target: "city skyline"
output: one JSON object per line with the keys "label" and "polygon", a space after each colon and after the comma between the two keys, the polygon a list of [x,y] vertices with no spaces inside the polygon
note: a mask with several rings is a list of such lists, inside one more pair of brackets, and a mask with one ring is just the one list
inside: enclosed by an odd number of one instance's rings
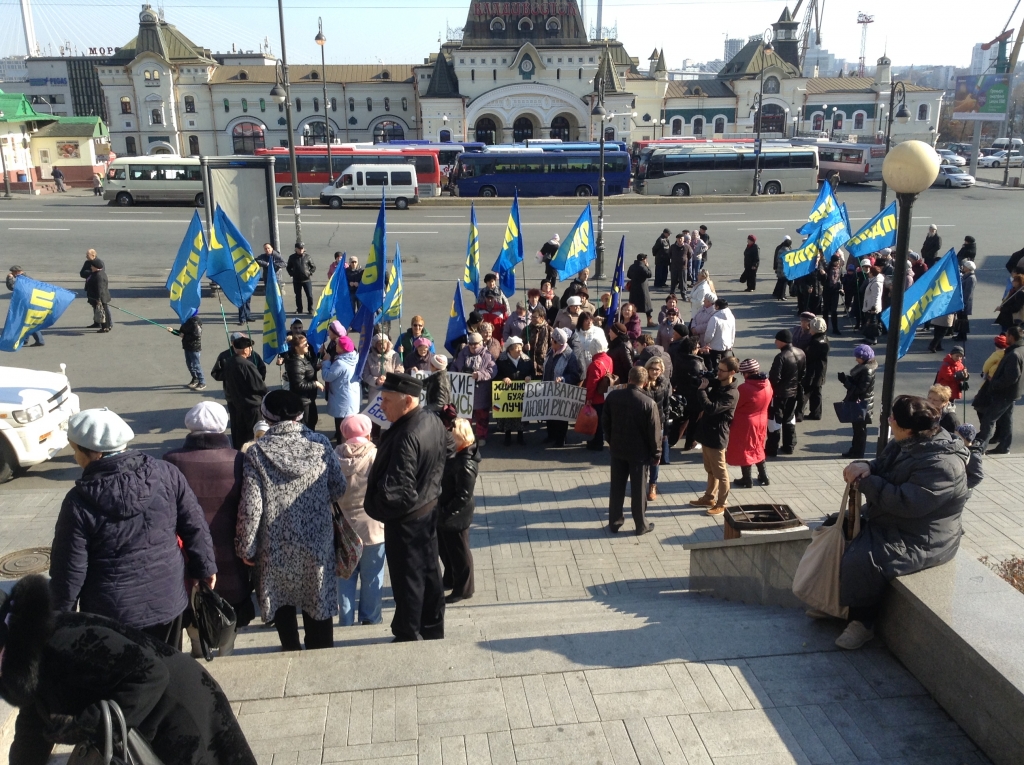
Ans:
{"label": "city skyline", "polygon": [[[321,15],[328,38],[327,63],[416,63],[438,48],[438,39],[464,23],[469,1],[398,0],[402,4],[385,9],[356,0],[343,7],[318,7],[304,0],[284,5],[289,60],[295,63],[316,63],[320,50],[313,41]],[[745,38],[758,34],[781,14],[787,3],[776,0],[623,0],[604,4],[604,27],[617,27],[618,37],[645,68],[648,50],[663,48],[670,67],[679,67],[685,58],[702,62],[721,58],[726,38]],[[929,14],[923,0],[896,4],[867,0],[854,7],[827,6],[822,24],[822,46],[837,57],[856,63],[860,54],[860,28],[855,22],[858,10],[876,17],[869,29],[866,57],[869,68],[884,51],[897,66],[936,65],[969,66],[973,47],[998,35],[1013,4],[983,18],[958,19],[956,41],[951,43],[941,15]],[[60,55],[60,45],[70,41],[73,53],[84,55],[92,48],[121,46],[134,36],[141,2],[70,0],[37,0],[32,4],[37,40],[43,55]],[[259,50],[266,40],[276,56],[280,51],[276,4],[264,0],[259,5],[223,0],[211,5],[184,0],[176,3],[152,4],[164,9],[167,20],[199,44],[216,51]],[[0,0],[0,56],[26,54],[18,0]],[[383,15],[390,34],[380,35],[347,32],[380,24]],[[595,25],[596,3],[588,0],[584,9],[588,27]],[[658,9],[664,22],[653,26],[644,10]],[[103,9],[75,19],[76,9]],[[683,32],[665,35],[663,29],[677,25]],[[900,32],[912,25],[916,34]],[[244,8],[248,12],[240,19],[237,12]],[[737,25],[737,15],[748,23]]]}

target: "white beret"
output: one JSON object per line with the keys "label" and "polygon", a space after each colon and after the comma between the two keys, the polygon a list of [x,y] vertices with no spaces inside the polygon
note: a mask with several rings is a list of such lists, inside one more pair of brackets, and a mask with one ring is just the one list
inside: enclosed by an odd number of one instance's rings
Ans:
{"label": "white beret", "polygon": [[103,453],[121,451],[136,435],[126,422],[116,413],[106,408],[84,410],[72,415],[68,423],[68,437],[71,442],[85,449]]}
{"label": "white beret", "polygon": [[225,406],[213,401],[202,401],[189,410],[185,417],[185,426],[192,433],[213,433],[218,434],[226,432],[229,422],[229,416]]}

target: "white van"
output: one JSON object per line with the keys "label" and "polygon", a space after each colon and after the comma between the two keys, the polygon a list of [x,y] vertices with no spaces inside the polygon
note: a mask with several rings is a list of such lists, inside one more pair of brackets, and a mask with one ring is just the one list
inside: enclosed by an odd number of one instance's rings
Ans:
{"label": "white van", "polygon": [[[1005,137],[995,139],[990,147],[998,150],[1005,150],[1010,147],[1011,140]],[[1017,138],[1012,138],[1012,145],[1013,149],[1018,150],[1024,145],[1024,140]]]}
{"label": "white van", "polygon": [[386,203],[393,203],[396,209],[403,210],[419,201],[416,171],[412,164],[405,165],[385,164],[354,164],[342,171],[334,184],[324,187],[320,193],[320,202],[338,210],[345,204],[379,204],[383,192]]}
{"label": "white van", "polygon": [[116,202],[119,206],[132,206],[136,201],[149,202],[190,202],[199,207],[204,205],[204,197],[201,168],[198,157],[183,157],[171,155],[151,155],[147,156],[117,157],[108,167],[104,192],[104,200]]}

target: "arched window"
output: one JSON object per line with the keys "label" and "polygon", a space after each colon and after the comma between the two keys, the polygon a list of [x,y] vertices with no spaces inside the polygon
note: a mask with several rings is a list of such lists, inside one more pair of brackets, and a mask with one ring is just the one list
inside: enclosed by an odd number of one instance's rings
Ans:
{"label": "arched window", "polygon": [[925,103],[919,105],[917,113],[917,120],[922,121],[928,120],[929,116],[929,105]]}
{"label": "arched window", "polygon": [[408,98],[404,97],[401,100],[402,110],[404,111],[408,111]]}
{"label": "arched window", "polygon": [[520,143],[528,139],[534,138],[534,126],[532,121],[527,117],[518,117],[513,124],[513,142]]}
{"label": "arched window", "polygon": [[354,98],[350,97],[348,101],[348,108],[349,112],[354,112],[355,110],[355,103]]}
{"label": "arched window", "polygon": [[160,82],[160,78],[161,74],[159,70],[154,70],[152,74],[152,84],[155,86],[159,86]]}
{"label": "arched window", "polygon": [[250,79],[247,71],[243,69],[238,73],[237,78],[238,80],[242,80],[244,81]]}
{"label": "arched window", "polygon": [[779,94],[781,88],[779,79],[774,76],[768,76],[764,82],[764,94]]}
{"label": "arched window", "polygon": [[683,120],[680,118],[673,118],[671,125],[671,132],[673,136],[681,136],[683,127]]}
{"label": "arched window", "polygon": [[184,98],[184,108],[186,113],[195,113],[196,111],[195,100],[193,96],[187,95]]}
{"label": "arched window", "polygon": [[199,137],[196,135],[190,135],[188,139],[189,147],[189,151],[190,155],[195,156],[200,155],[200,150]]}
{"label": "arched window", "polygon": [[391,121],[383,121],[374,128],[374,143],[387,143],[396,140],[404,140],[405,136],[403,127],[398,123]]}
{"label": "arched window", "polygon": [[560,30],[561,26],[558,18],[553,16],[548,19],[545,25],[546,31],[550,34],[557,34]]}
{"label": "arched window", "polygon": [[384,107],[385,111],[390,111],[390,98],[386,97],[384,99]]}
{"label": "arched window", "polygon": [[132,106],[131,99],[126,96],[120,98],[121,113],[129,115],[132,114]]}
{"label": "arched window", "polygon": [[762,111],[755,115],[755,127],[759,121],[761,133],[779,133],[785,135],[786,129],[786,113],[783,107],[776,104],[765,104]]}
{"label": "arched window", "polygon": [[302,110],[302,103],[301,98],[296,98],[295,100],[295,104],[296,112],[301,112]]}
{"label": "arched window", "polygon": [[609,126],[605,128],[605,141],[615,140],[615,128],[613,127]]}
{"label": "arched window", "polygon": [[319,98],[314,96],[313,101],[313,111],[315,112],[319,112],[319,105],[320,107]]}
{"label": "arched window", "polygon": [[266,101],[264,98],[260,98],[262,99],[259,99],[260,111],[265,113],[266,109]]}
{"label": "arched window", "polygon": [[703,135],[705,120],[701,117],[695,117],[692,121],[692,132],[694,136],[699,136]]}
{"label": "arched window", "polygon": [[125,143],[126,155],[133,156],[137,155],[137,150],[135,138],[131,136],[125,137]]}
{"label": "arched window", "polygon": [[251,122],[242,122],[234,126],[232,131],[233,149],[233,154],[254,154],[256,149],[265,147],[264,131],[261,125]]}
{"label": "arched window", "polygon": [[824,119],[824,115],[821,113],[815,113],[812,118],[812,131],[819,132],[823,130]]}
{"label": "arched window", "polygon": [[318,80],[320,76],[318,72],[314,70],[310,72],[310,79],[314,80]]}
{"label": "arched window", "polygon": [[862,130],[864,126],[865,116],[865,112],[857,112],[854,116],[854,130]]}
{"label": "arched window", "polygon": [[248,106],[247,99],[243,98],[241,101],[242,110],[243,112],[247,112],[248,110]]}
{"label": "arched window", "polygon": [[337,111],[337,99],[333,97],[330,100],[330,105],[332,113]]}
{"label": "arched window", "polygon": [[477,120],[475,127],[475,141],[489,145],[494,145],[497,141],[497,128],[495,122],[486,116]]}
{"label": "arched window", "polygon": [[497,34],[501,33],[505,31],[505,24],[504,20],[500,17],[494,17],[490,23],[489,27],[492,34]]}
{"label": "arched window", "polygon": [[724,117],[716,118],[714,125],[714,132],[717,134],[724,134],[726,125],[726,121]]}
{"label": "arched window", "polygon": [[151,71],[145,69],[144,73],[144,81],[146,86],[150,86],[152,83],[152,76]]}
{"label": "arched window", "polygon": [[163,125],[162,112],[160,108],[156,108],[151,110],[151,125]]}
{"label": "arched window", "polygon": [[451,142],[451,131],[446,129],[440,131],[439,136],[439,141],[442,143],[447,143]]}
{"label": "arched window", "polygon": [[571,140],[570,135],[570,124],[567,118],[563,116],[557,116],[551,121],[550,139],[560,139],[563,141],[567,141]]}
{"label": "arched window", "polygon": [[[328,142],[327,127],[326,123],[321,121],[312,122],[308,125],[310,140],[310,144],[323,144]],[[330,142],[334,142],[335,134],[333,126],[330,126]]]}
{"label": "arched window", "polygon": [[366,100],[367,110],[372,112],[373,106],[372,98],[367,98]]}
{"label": "arched window", "polygon": [[224,110],[226,113],[230,111],[230,104],[229,99],[225,98],[223,100],[223,104]]}
{"label": "arched window", "polygon": [[518,24],[518,29],[521,31],[532,31],[534,27],[533,22],[529,17],[523,17]]}

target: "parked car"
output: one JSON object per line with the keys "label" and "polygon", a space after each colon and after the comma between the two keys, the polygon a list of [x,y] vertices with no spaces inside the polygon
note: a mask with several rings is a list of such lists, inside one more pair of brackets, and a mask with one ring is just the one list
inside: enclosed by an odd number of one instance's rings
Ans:
{"label": "parked car", "polygon": [[9,481],[17,471],[49,460],[68,444],[67,431],[69,417],[80,410],[79,397],[72,392],[62,363],[61,373],[0,366],[0,483]]}
{"label": "parked car", "polygon": [[947,149],[952,152],[966,158],[970,157],[973,148],[971,143],[966,143],[958,142],[958,143],[950,143]]}
{"label": "parked car", "polygon": [[942,186],[946,188],[966,188],[975,185],[975,178],[959,168],[953,165],[941,165],[939,169],[939,174],[932,186]]}
{"label": "parked car", "polygon": [[941,163],[958,166],[965,166],[967,162],[965,159],[949,149],[936,149],[937,152],[940,158]]}
{"label": "parked car", "polygon": [[981,157],[990,156],[1002,150],[992,147],[981,148],[980,153]]}
{"label": "parked car", "polygon": [[978,167],[1003,167],[1008,163],[1010,167],[1020,167],[1024,162],[1024,155],[1016,151],[1009,153],[1009,158],[1006,151],[999,151],[994,154],[985,157],[981,157],[978,162]]}

